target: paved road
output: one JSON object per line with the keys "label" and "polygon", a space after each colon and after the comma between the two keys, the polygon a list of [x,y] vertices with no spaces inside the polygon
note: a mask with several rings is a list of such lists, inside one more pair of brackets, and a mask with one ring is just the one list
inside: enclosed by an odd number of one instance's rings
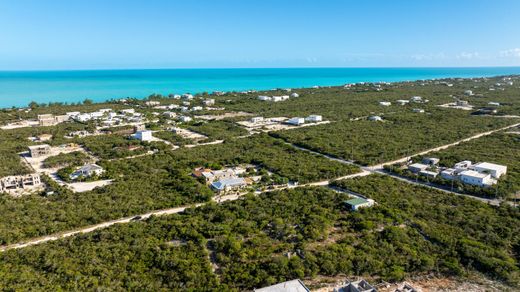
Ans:
{"label": "paved road", "polygon": [[473,136],[459,140],[455,142],[430,149],[408,156],[392,161],[370,166],[365,166],[359,165],[351,161],[338,158],[299,146],[294,144],[288,143],[287,144],[291,145],[295,148],[315,154],[329,159],[338,162],[357,166],[361,168],[363,173],[369,174],[374,173],[391,176],[397,179],[405,182],[423,186],[433,189],[452,194],[466,197],[478,200],[485,203],[498,206],[501,202],[501,200],[495,199],[489,199],[465,194],[452,191],[447,188],[421,181],[417,181],[412,179],[403,177],[384,171],[384,166],[393,164],[406,162],[415,156],[421,155],[425,155],[432,152],[440,151],[459,144],[465,142],[480,138],[501,131],[520,126],[520,123],[516,123],[505,127],[477,134]]}

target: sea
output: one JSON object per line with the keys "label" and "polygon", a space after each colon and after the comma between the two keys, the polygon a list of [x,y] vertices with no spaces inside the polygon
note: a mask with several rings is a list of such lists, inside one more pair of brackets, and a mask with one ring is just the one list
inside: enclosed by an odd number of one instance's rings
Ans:
{"label": "sea", "polygon": [[520,67],[485,67],[455,68],[448,68],[275,68],[199,69],[153,69],[105,70],[36,71],[0,71],[0,108],[23,107],[34,101],[40,103],[58,102],[75,103],[90,99],[96,102],[129,97],[143,98],[155,93],[161,95],[221,91],[263,90],[277,88],[293,88],[340,85],[359,82],[391,82],[456,77],[486,77],[504,75],[520,74]]}

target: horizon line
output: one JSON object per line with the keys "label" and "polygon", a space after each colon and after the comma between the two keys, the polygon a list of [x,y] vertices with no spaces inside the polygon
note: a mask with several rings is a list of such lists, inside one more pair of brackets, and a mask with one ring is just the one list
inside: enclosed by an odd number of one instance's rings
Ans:
{"label": "horizon line", "polygon": [[91,68],[89,69],[85,68],[63,69],[0,69],[0,72],[28,72],[71,71],[122,71],[143,70],[141,71],[150,70],[225,70],[248,69],[461,69],[484,68],[520,68],[520,65],[504,66],[498,65],[496,66],[354,66],[350,67],[320,66],[311,66],[307,67],[303,66],[273,67],[194,67],[190,68],[186,67],[173,67],[151,68],[141,68],[137,67],[133,68]]}

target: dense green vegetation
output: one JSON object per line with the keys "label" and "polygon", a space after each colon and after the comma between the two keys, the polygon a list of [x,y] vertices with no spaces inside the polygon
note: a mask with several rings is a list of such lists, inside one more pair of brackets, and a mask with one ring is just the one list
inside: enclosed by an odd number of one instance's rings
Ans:
{"label": "dense green vegetation", "polygon": [[344,121],[328,124],[272,133],[271,135],[282,138],[299,146],[346,159],[352,159],[361,164],[370,165],[392,160],[407,156],[428,149],[453,142],[472,135],[513,124],[516,120],[506,119],[499,119],[490,117],[472,116],[467,112],[437,109],[428,114],[406,113],[387,115],[384,122],[376,122],[363,120],[357,121]]}
{"label": "dense green vegetation", "polygon": [[175,145],[179,146],[183,146],[191,144],[195,144],[195,141],[183,137],[177,134],[172,131],[159,131],[153,133],[154,137],[156,137],[172,143]]}
{"label": "dense green vegetation", "polygon": [[47,157],[43,162],[43,167],[47,168],[66,167],[73,167],[82,165],[86,163],[90,160],[89,156],[83,152],[79,151],[75,151],[70,153],[61,153],[55,156]]}
{"label": "dense green vegetation", "polygon": [[331,161],[320,156],[296,149],[293,147],[284,143],[280,140],[262,134],[246,138],[226,141],[222,144],[212,145],[187,149],[181,149],[174,151],[172,155],[180,162],[184,163],[192,168],[203,166],[220,165],[235,165],[243,163],[248,163],[260,166],[292,181],[303,183],[335,178],[354,173],[360,171],[357,167],[336,162]]}
{"label": "dense green vegetation", "polygon": [[[137,158],[98,162],[106,171],[105,176],[115,179],[114,184],[85,193],[76,194],[58,187],[55,195],[47,197],[31,196],[13,198],[8,195],[0,195],[0,211],[6,217],[0,223],[0,244],[13,242],[22,238],[32,237],[139,213],[151,210],[177,206],[197,202],[207,201],[212,194],[208,187],[189,175],[194,168],[205,165],[215,167],[245,163],[257,164],[275,173],[276,182],[284,182],[288,179],[293,181],[306,182],[334,178],[359,171],[356,167],[331,162],[326,159],[303,151],[297,150],[263,134],[253,139],[237,139],[233,142],[216,145],[169,151],[162,151],[156,154]],[[96,137],[113,137],[113,135],[94,136],[101,143],[96,154],[104,155],[102,151],[111,151],[111,140],[105,141]],[[17,216],[21,211],[25,216]]]}
{"label": "dense green vegetation", "polygon": [[72,238],[15,251],[10,251],[0,255],[1,286],[75,290],[95,289],[128,290],[207,289],[209,284],[212,288],[245,290],[295,278],[311,278],[320,275],[358,275],[389,280],[399,280],[406,276],[427,273],[462,276],[471,271],[478,271],[518,286],[519,211],[510,207],[492,207],[474,200],[455,196],[407,184],[388,177],[372,176],[353,180],[339,181],[336,185],[362,193],[376,200],[377,206],[355,212],[348,211],[343,202],[349,196],[322,188],[302,188],[274,192],[217,205],[212,204],[172,216],[153,218],[143,222],[117,226]]}
{"label": "dense green vegetation", "polygon": [[247,135],[248,131],[232,122],[223,120],[218,121],[204,121],[195,123],[188,126],[188,129],[202,134],[208,137],[209,140],[225,140],[236,137]]}
{"label": "dense green vegetation", "polygon": [[211,197],[212,193],[206,185],[200,183],[181,167],[176,162],[171,156],[164,154],[158,154],[129,161],[99,162],[107,171],[106,175],[115,179],[112,185],[82,193],[74,193],[55,184],[50,185],[55,194],[47,197],[29,195],[18,198],[14,198],[6,194],[0,194],[0,212],[4,214],[0,224],[0,244],[11,243],[24,238],[39,236],[90,224],[136,214],[143,213],[147,211],[206,201]]}
{"label": "dense green vegetation", "polygon": [[127,137],[115,134],[108,134],[110,135],[90,136],[78,140],[85,148],[96,156],[103,159],[111,159],[120,158],[142,154],[152,149],[151,144],[134,139],[131,139]]}
{"label": "dense green vegetation", "polygon": [[[518,209],[505,205],[494,207],[472,199],[451,195],[404,183],[388,177],[372,176],[367,178],[339,181],[335,183],[339,187],[361,193],[373,199],[378,203],[379,207],[362,211],[368,215],[357,223],[369,229],[384,223],[387,216],[391,217],[393,222],[404,224],[402,231],[407,232],[411,231],[419,235],[411,244],[411,251],[417,250],[419,254],[430,256],[429,262],[440,268],[445,272],[458,275],[464,274],[466,270],[475,269],[496,278],[505,280],[515,285],[519,285],[519,265],[518,248],[520,243],[519,230],[520,213]],[[395,233],[394,240],[388,243],[395,246],[401,243],[405,240]],[[395,253],[408,252],[408,249],[399,248]],[[409,267],[400,265],[403,271],[408,271]],[[423,244],[429,250],[422,250]]]}

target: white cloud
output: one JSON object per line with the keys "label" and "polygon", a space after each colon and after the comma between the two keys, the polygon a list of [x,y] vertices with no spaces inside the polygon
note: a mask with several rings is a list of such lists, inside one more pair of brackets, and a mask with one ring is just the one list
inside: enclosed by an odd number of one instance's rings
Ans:
{"label": "white cloud", "polygon": [[468,59],[466,60],[473,59],[481,57],[480,56],[478,52],[462,52],[455,57],[458,59]]}
{"label": "white cloud", "polygon": [[503,57],[513,57],[520,58],[520,48],[515,48],[506,50],[500,52],[500,56]]}

